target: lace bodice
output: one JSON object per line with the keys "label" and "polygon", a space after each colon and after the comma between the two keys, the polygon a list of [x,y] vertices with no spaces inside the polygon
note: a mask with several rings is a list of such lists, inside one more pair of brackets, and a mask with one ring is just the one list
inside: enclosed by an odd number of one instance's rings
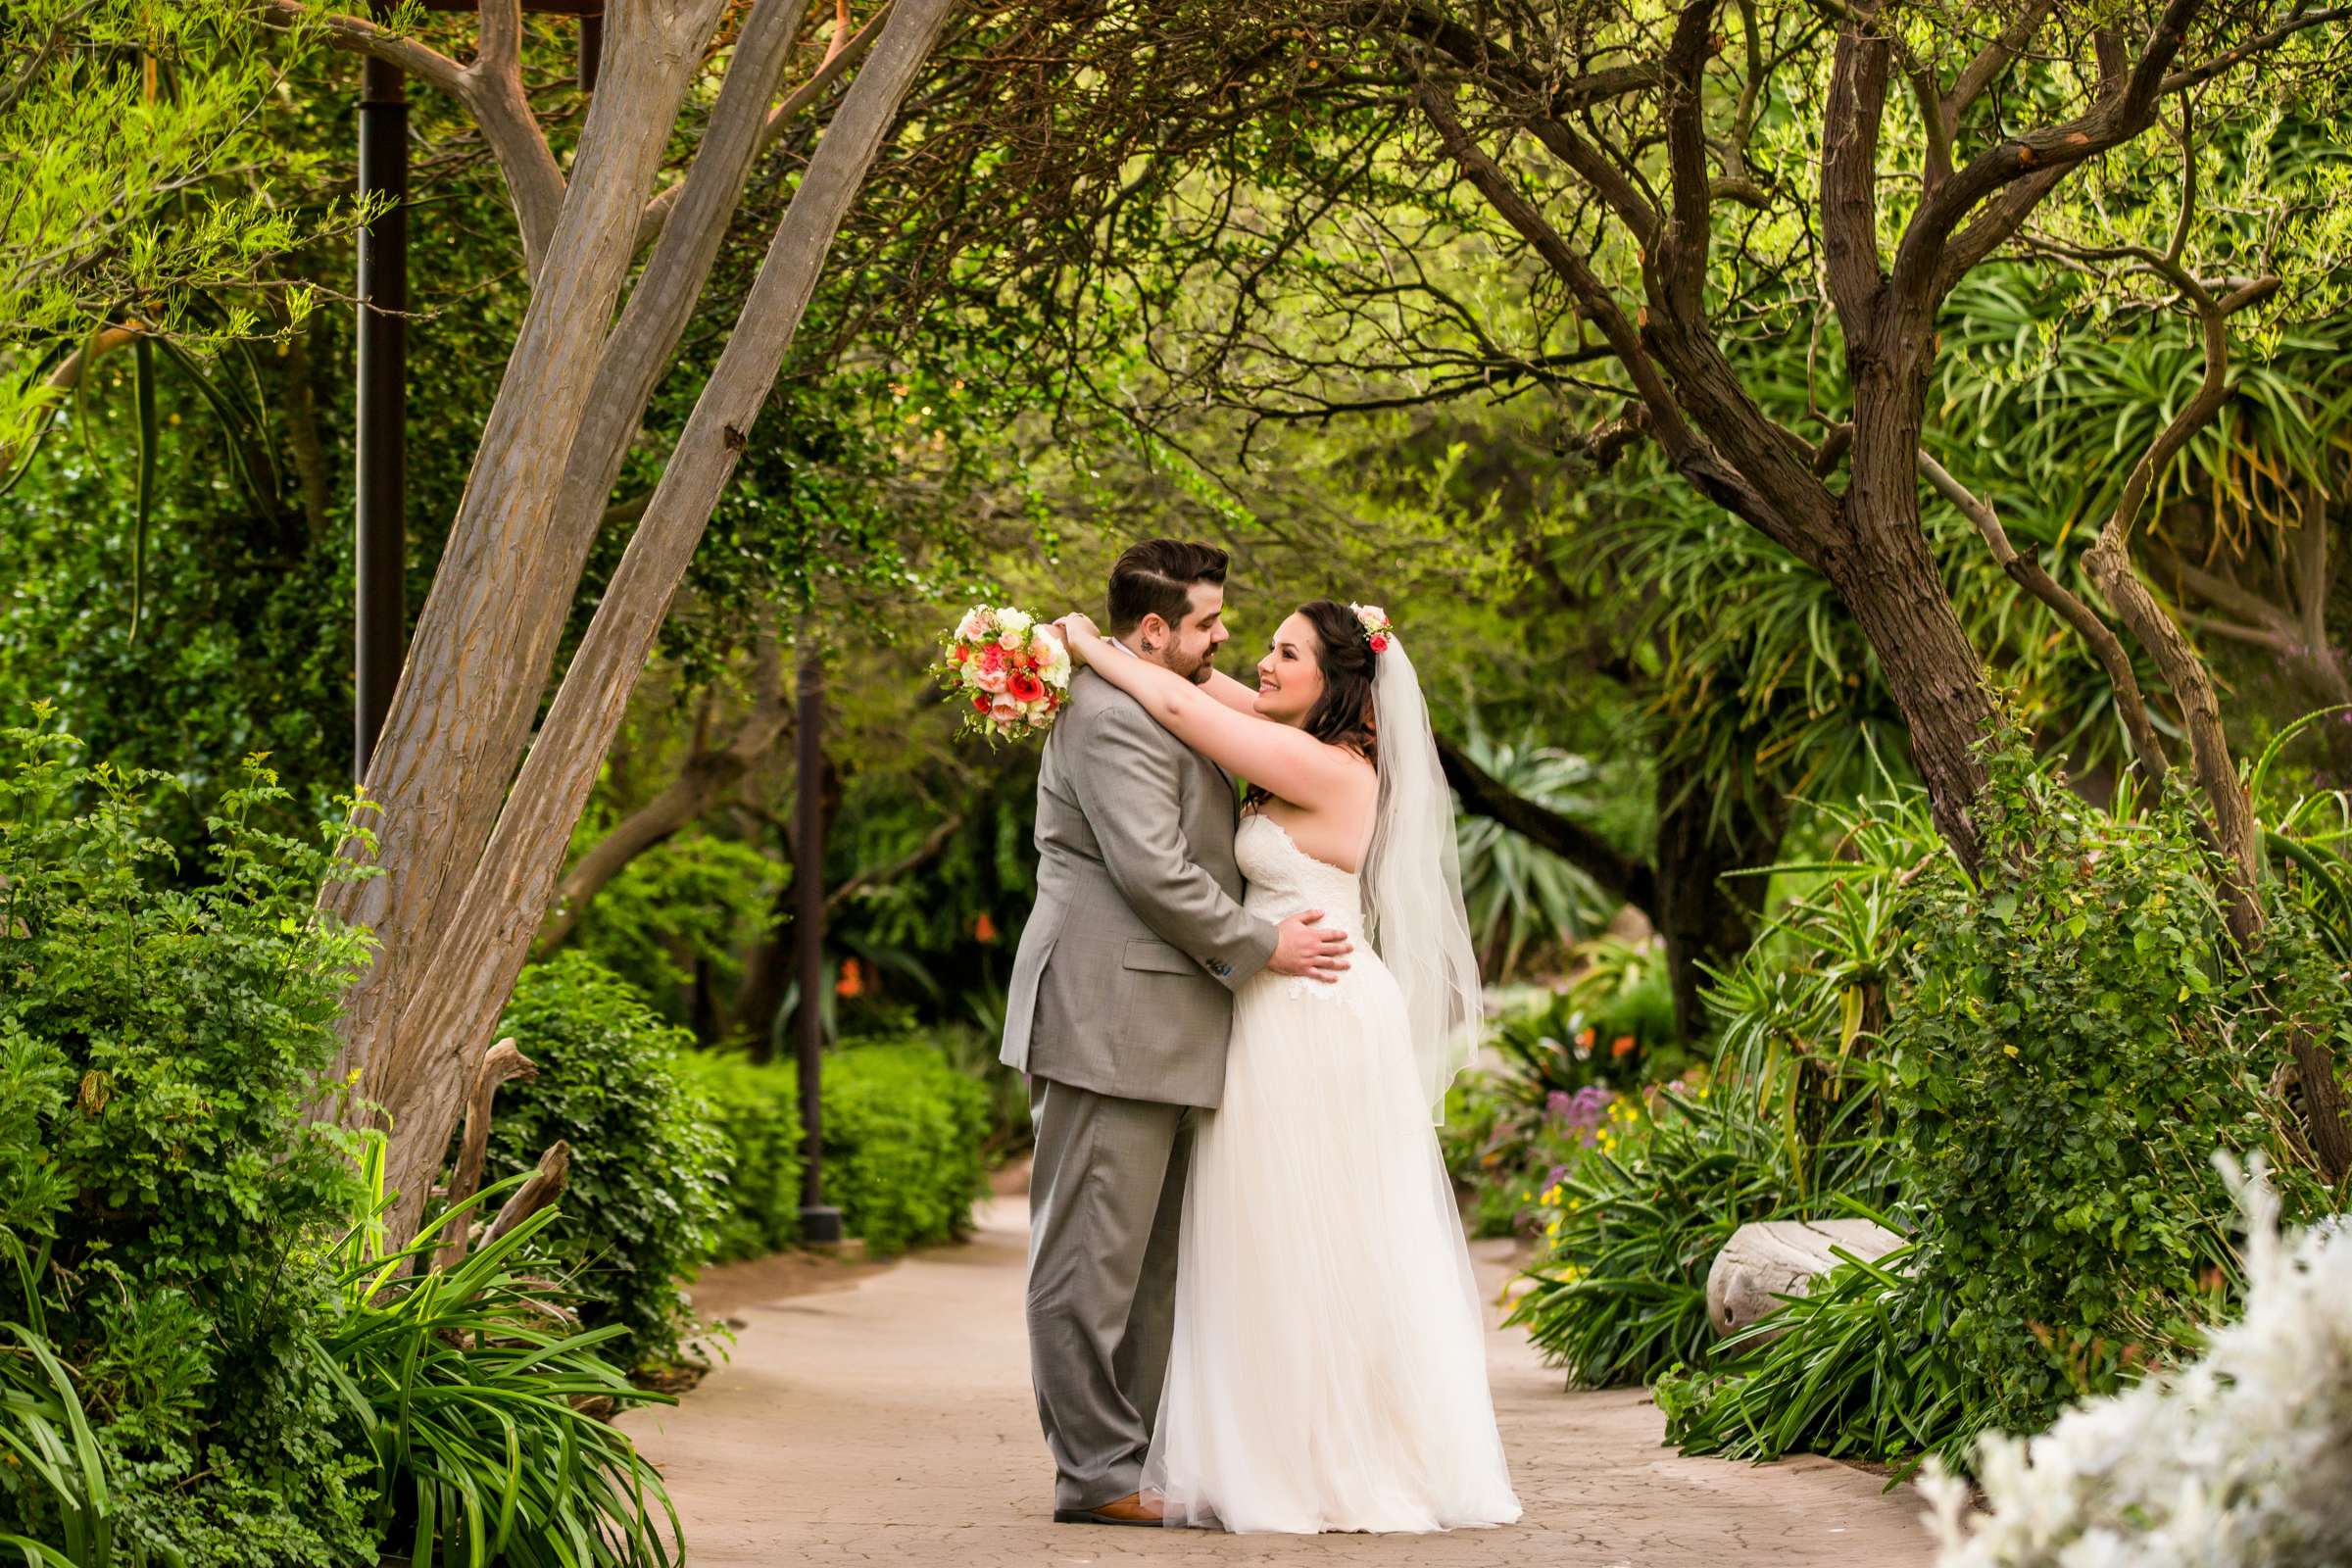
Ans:
{"label": "lace bodice", "polygon": [[1359,876],[1305,854],[1279,821],[1258,812],[1244,817],[1235,839],[1236,859],[1249,884],[1244,906],[1274,923],[1303,909],[1315,908],[1324,911],[1324,925],[1344,928],[1358,938],[1360,952],[1364,923]]}

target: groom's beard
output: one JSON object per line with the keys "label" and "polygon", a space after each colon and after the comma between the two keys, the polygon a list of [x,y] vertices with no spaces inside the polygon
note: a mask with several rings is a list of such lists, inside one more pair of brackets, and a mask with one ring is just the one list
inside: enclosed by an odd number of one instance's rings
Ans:
{"label": "groom's beard", "polygon": [[1216,649],[1212,646],[1200,656],[1191,669],[1174,669],[1195,685],[1205,685],[1214,671]]}

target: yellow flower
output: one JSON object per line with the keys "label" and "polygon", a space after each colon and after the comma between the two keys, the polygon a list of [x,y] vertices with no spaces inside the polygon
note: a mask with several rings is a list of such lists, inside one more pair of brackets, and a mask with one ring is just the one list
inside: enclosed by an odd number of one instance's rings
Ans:
{"label": "yellow flower", "polygon": [[1548,1223],[1545,1229],[1546,1238],[1556,1241],[1560,1227],[1560,1220],[1554,1219]]}

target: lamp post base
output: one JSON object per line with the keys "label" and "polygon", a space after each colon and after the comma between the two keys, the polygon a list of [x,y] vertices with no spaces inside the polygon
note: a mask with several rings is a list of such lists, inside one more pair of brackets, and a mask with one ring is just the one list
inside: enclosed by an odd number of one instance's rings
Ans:
{"label": "lamp post base", "polygon": [[804,1205],[799,1211],[801,1238],[805,1246],[839,1247],[844,1239],[843,1213],[840,1208],[829,1205]]}

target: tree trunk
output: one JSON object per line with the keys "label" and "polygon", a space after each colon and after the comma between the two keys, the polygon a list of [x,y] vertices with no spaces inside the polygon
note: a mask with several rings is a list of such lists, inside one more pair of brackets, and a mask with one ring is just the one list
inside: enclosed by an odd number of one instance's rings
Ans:
{"label": "tree trunk", "polygon": [[1699,964],[1722,968],[1737,960],[1751,943],[1767,884],[1761,876],[1724,879],[1725,873],[1769,863],[1778,851],[1784,825],[1782,812],[1764,818],[1738,801],[1731,805],[1728,835],[1709,830],[1709,804],[1696,789],[1684,789],[1690,781],[1661,776],[1657,787],[1658,804],[1651,899],[1645,909],[1663,939],[1679,1032],[1687,1039],[1698,1039],[1706,1030]]}
{"label": "tree trunk", "polygon": [[1906,721],[1915,763],[1929,791],[1934,822],[1972,875],[1977,871],[1982,848],[1972,808],[1987,778],[1975,750],[1991,729],[1995,713],[1982,660],[1961,626],[1922,528],[1917,456],[1924,410],[1927,345],[1873,346],[1866,341],[1849,349],[1848,362],[1855,388],[1851,481],[1841,502],[1841,526],[1820,564],[1879,660],[1883,677]]}
{"label": "tree trunk", "polygon": [[538,672],[516,665],[509,644],[519,626],[563,626],[573,585],[532,581],[562,480],[584,416],[631,255],[630,238],[718,0],[699,0],[690,19],[705,29],[688,48],[644,6],[617,6],[608,21],[607,66],[588,120],[547,266],[536,279],[528,307],[366,780],[368,796],[382,808],[376,859],[384,876],[328,884],[319,902],[326,910],[376,932],[378,957],[348,994],[337,1078],[360,1066],[363,1096],[388,1105],[402,1098],[416,1049],[391,1033],[405,1002],[418,987],[452,898],[472,866],[512,776],[513,755],[505,746],[517,711],[527,719],[541,689]]}
{"label": "tree trunk", "polygon": [[[352,1000],[346,1050],[367,1067],[367,1088],[392,1117],[386,1183],[400,1194],[389,1224],[396,1241],[412,1234],[464,1096],[460,1064],[495,1019],[552,899],[568,838],[674,592],[789,347],[838,227],[955,0],[900,0],[809,162],[735,324],[511,792],[506,789],[497,714],[516,708],[516,686],[535,694],[537,671],[518,662],[513,642],[483,653],[481,632],[520,616],[564,618],[572,584],[536,580],[530,604],[500,597],[544,546],[597,359],[574,355],[546,398],[564,407],[545,448],[518,456],[492,437],[547,416],[506,415],[510,402],[536,404],[545,376],[526,374],[534,323],[565,287],[575,217],[593,210],[616,227],[611,243],[626,248],[652,172],[649,164],[628,182],[628,201],[600,202],[586,172],[575,178],[460,522],[475,542],[478,487],[504,502],[495,519],[522,547],[523,568],[483,557],[472,570],[457,537],[434,592],[448,600],[440,638],[420,640],[402,683],[410,719],[384,776],[403,780],[402,853],[350,913],[391,915],[383,961]],[[608,107],[632,94],[639,118],[652,115],[652,90],[629,85],[630,61],[654,41],[632,44],[617,33],[590,122],[590,143]],[[505,797],[486,848],[468,859],[468,843],[439,844],[436,833],[460,837],[447,795],[455,789]],[[588,313],[596,347],[612,311],[611,290]],[[468,686],[477,702],[451,703],[453,686]],[[693,234],[672,219],[662,242]],[[410,690],[438,684],[430,700]]]}

